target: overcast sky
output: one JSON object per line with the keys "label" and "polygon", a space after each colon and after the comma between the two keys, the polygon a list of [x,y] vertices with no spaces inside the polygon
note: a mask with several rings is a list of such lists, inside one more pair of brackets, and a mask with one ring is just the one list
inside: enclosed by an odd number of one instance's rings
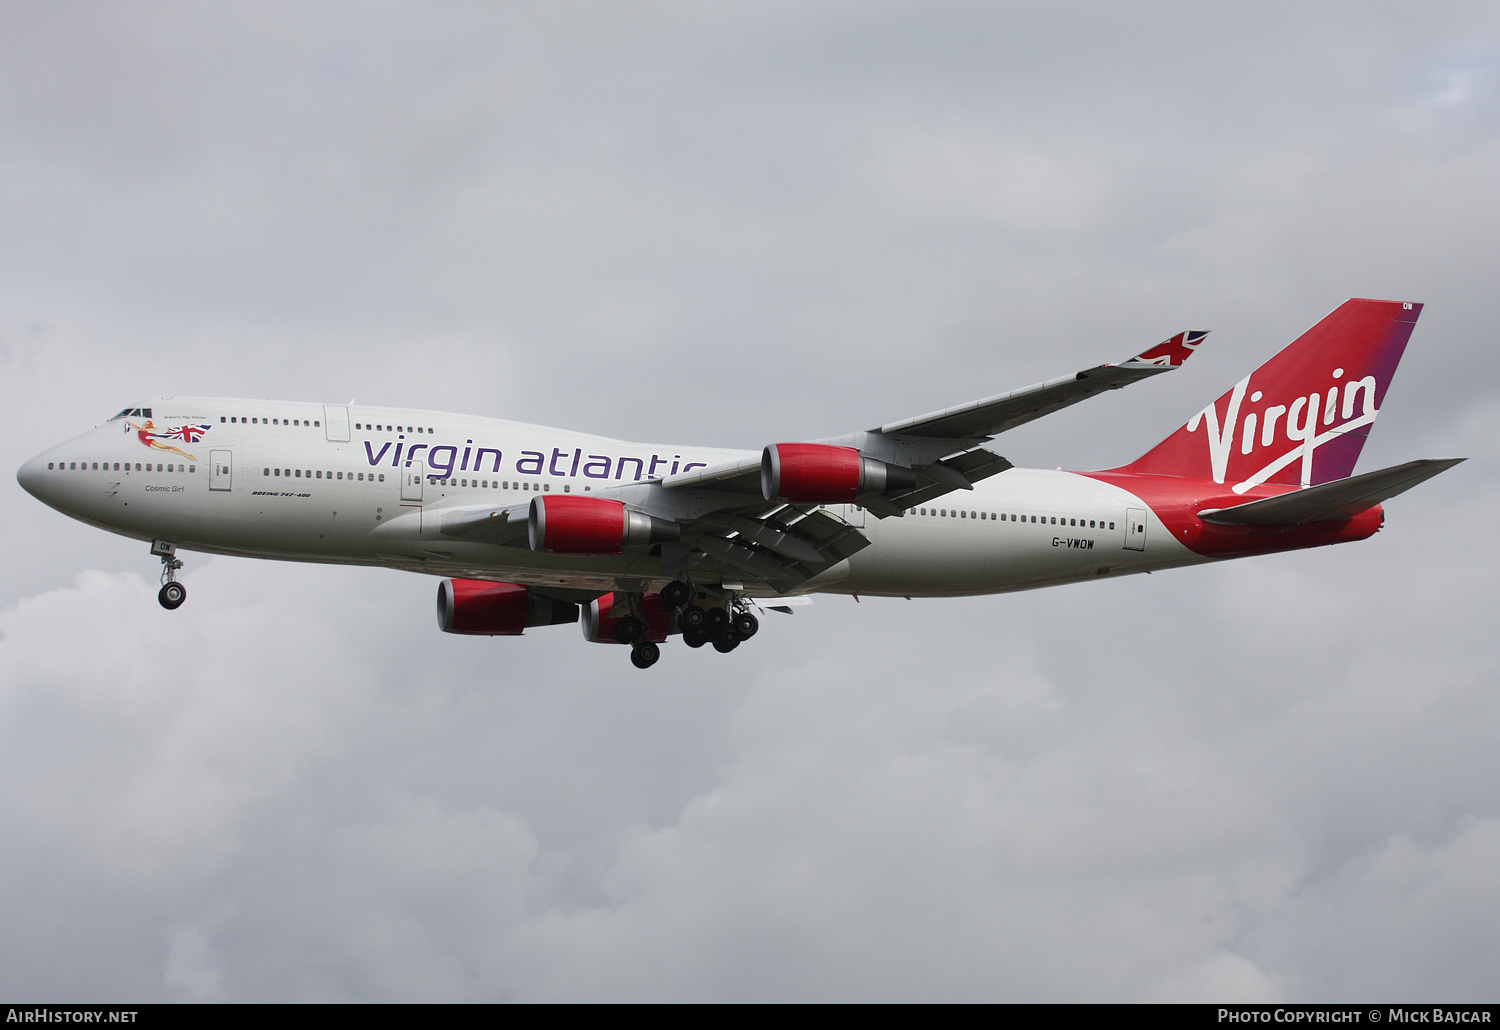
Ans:
{"label": "overcast sky", "polygon": [[1500,983],[1500,669],[1496,653],[1499,489],[1500,9],[1492,2],[1408,4],[989,3],[73,4],[49,0],[0,8],[0,375],[7,469],[130,405],[167,394],[364,402],[480,413],[633,438],[743,447],[850,431],[1130,355],[1184,328],[1215,330],[1187,369],[1034,423],[994,445],[1016,463],[1096,469],[1129,461],[1350,295],[1427,303],[1359,471],[1433,455],[1472,460],[1389,504],[1383,532],[1359,544],[1025,594],[941,601],[820,599],[727,656],[670,643],[649,674],[567,626],[500,640],[443,636],[433,623],[434,581],[405,574],[186,555],[187,605],[161,611],[148,547],[71,522],[10,485],[0,492],[0,918],[0,997],[31,1000],[960,999],[1023,1000],[1497,1000]]}

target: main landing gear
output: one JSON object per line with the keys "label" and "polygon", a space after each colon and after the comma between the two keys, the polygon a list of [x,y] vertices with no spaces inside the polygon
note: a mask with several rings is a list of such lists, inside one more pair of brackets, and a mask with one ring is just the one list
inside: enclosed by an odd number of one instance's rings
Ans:
{"label": "main landing gear", "polygon": [[710,642],[719,653],[731,652],[743,641],[755,635],[759,627],[759,620],[750,611],[746,602],[739,594],[730,593],[725,595],[726,606],[714,605],[706,609],[693,602],[693,591],[689,585],[676,580],[659,594],[665,604],[671,598],[680,602],[674,606],[685,644],[696,649]]}
{"label": "main landing gear", "polygon": [[160,557],[162,565],[161,579],[162,585],[158,594],[158,600],[163,609],[174,610],[183,604],[186,598],[186,591],[184,585],[176,581],[176,573],[183,568],[183,562],[175,557],[175,544],[157,540],[152,542],[151,553]]}
{"label": "main landing gear", "polygon": [[637,599],[632,599],[632,607],[635,611],[621,618],[616,624],[613,632],[617,642],[631,646],[631,663],[642,670],[655,664],[660,658],[660,647],[650,639],[650,630],[644,614],[641,610]]}
{"label": "main landing gear", "polygon": [[[656,595],[632,595],[629,599],[631,611],[616,622],[613,631],[616,642],[631,646],[631,664],[640,669],[649,668],[660,659],[660,646],[651,640],[650,619],[655,618],[660,628],[661,608],[666,608],[672,632],[681,632],[688,646],[697,648],[709,643],[722,654],[731,651],[758,632],[759,620],[751,611],[747,600],[735,592],[710,589],[699,591],[688,581],[675,580],[665,585]],[[707,608],[700,604],[699,600],[708,602]]]}

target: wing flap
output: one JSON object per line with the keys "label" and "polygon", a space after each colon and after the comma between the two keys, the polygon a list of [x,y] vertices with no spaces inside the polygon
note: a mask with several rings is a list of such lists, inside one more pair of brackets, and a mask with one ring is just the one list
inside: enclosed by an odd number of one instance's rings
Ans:
{"label": "wing flap", "polygon": [[[861,498],[859,502],[878,514],[899,514],[903,511],[958,489],[972,489],[973,484],[1012,468],[1012,463],[1003,457],[983,448],[977,448],[951,457],[919,471],[932,481],[893,499],[890,512],[882,512],[876,502],[885,500],[878,498]],[[932,474],[938,468],[952,475]]]}
{"label": "wing flap", "polygon": [[1466,460],[1462,458],[1421,459],[1393,467],[1306,488],[1228,508],[1206,509],[1198,513],[1202,520],[1216,524],[1252,526],[1285,526],[1347,518],[1401,493]]}

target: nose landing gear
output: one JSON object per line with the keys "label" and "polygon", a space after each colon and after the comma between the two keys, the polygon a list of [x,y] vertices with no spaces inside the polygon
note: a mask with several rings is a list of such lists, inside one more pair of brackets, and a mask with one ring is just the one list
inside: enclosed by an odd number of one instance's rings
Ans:
{"label": "nose landing gear", "polygon": [[161,558],[162,567],[161,578],[163,584],[158,594],[158,602],[164,609],[175,610],[183,604],[186,598],[186,591],[184,585],[176,581],[176,573],[183,568],[184,563],[175,557],[175,545],[168,542],[157,540],[151,544],[151,553]]}

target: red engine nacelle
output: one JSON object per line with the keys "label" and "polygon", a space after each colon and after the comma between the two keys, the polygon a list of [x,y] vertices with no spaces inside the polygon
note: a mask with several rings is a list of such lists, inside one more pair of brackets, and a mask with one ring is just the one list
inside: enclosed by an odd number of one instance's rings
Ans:
{"label": "red engine nacelle", "polygon": [[653,544],[680,538],[680,527],[677,523],[627,509],[622,502],[602,498],[556,495],[533,498],[527,522],[531,549],[573,554],[612,555],[621,553],[625,546]]}
{"label": "red engine nacelle", "polygon": [[526,627],[574,623],[579,621],[580,605],[539,596],[524,586],[507,583],[461,579],[448,579],[440,582],[437,599],[437,616],[440,627],[444,632],[471,635],[521,635]]}
{"label": "red engine nacelle", "polygon": [[861,455],[857,448],[803,443],[780,443],[764,448],[761,466],[762,496],[768,501],[782,500],[806,503],[830,503],[853,502],[858,496],[883,494],[915,487],[916,481],[913,471]]}
{"label": "red engine nacelle", "polygon": [[[611,593],[597,598],[584,609],[582,622],[584,635],[589,642],[619,644],[614,634],[616,625],[625,617],[624,612],[613,617],[609,614],[614,605],[615,594]],[[672,630],[672,611],[664,605],[656,594],[645,594],[642,599],[642,611],[647,623],[649,639],[658,643],[665,641]]]}

